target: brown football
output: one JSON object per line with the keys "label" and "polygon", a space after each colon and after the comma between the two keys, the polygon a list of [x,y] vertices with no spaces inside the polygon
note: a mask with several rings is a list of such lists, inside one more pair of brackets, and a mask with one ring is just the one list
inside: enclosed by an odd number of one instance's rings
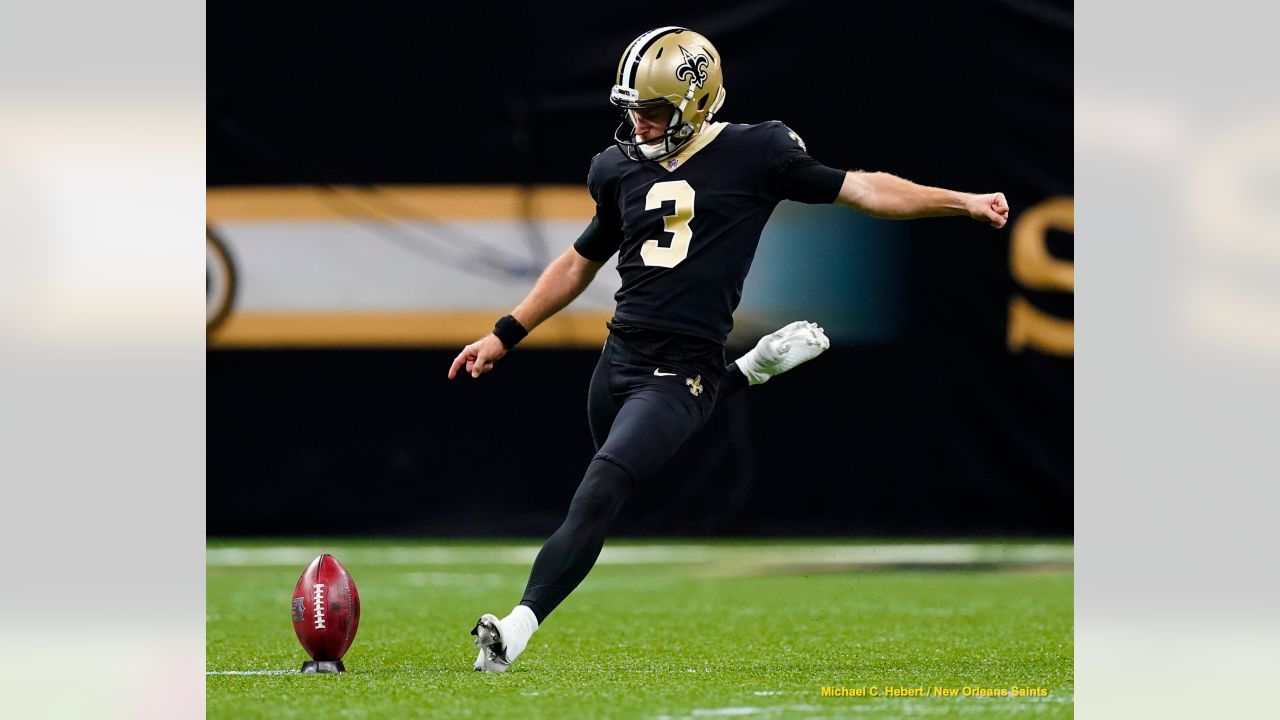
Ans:
{"label": "brown football", "polygon": [[355,583],[343,565],[333,555],[323,554],[312,561],[299,578],[293,594],[291,609],[293,625],[299,641],[308,654],[316,661],[340,661],[353,642],[359,624],[360,612],[360,600]]}

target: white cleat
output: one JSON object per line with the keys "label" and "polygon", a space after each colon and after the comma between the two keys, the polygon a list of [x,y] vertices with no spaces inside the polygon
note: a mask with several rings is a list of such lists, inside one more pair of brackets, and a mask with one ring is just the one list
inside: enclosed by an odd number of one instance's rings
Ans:
{"label": "white cleat", "polygon": [[495,616],[491,614],[484,614],[470,633],[475,636],[474,644],[480,648],[478,656],[472,667],[477,671],[499,673],[504,672],[510,667],[511,662],[507,657],[506,647],[503,643],[501,621]]}
{"label": "white cleat", "polygon": [[739,369],[747,376],[750,385],[764,383],[770,378],[788,371],[803,363],[813,359],[829,348],[830,342],[823,329],[815,323],[801,320],[794,322],[760,339],[756,346],[735,361]]}

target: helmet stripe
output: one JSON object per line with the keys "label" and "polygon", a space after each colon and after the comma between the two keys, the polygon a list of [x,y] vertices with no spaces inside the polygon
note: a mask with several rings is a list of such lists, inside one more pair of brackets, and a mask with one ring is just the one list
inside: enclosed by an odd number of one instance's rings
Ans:
{"label": "helmet stripe", "polygon": [[618,84],[628,88],[634,88],[639,63],[645,52],[660,38],[671,33],[685,30],[685,28],[674,26],[668,26],[649,31],[637,38],[629,49],[626,60],[620,69]]}
{"label": "helmet stripe", "polygon": [[626,61],[630,59],[632,50],[636,47],[639,42],[640,38],[636,38],[623,53],[624,62],[620,63],[617,77],[615,81],[615,85],[622,85],[623,79],[628,66]]}

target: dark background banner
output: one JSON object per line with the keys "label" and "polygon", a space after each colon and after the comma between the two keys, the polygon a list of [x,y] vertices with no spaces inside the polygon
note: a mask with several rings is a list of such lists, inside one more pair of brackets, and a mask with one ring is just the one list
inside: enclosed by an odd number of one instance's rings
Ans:
{"label": "dark background banner", "polygon": [[[869,257],[867,266],[892,276],[891,306],[871,310],[894,321],[870,334],[853,332],[813,364],[728,400],[700,436],[624,510],[619,529],[629,534],[1064,535],[1072,532],[1072,293],[1053,269],[1069,272],[1072,255],[1072,12],[1070,4],[1013,1],[962,3],[747,3],[720,13],[686,4],[530,6],[366,4],[343,13],[304,6],[229,2],[210,7],[208,22],[208,184],[584,183],[589,158],[606,146],[619,117],[606,100],[618,56],[632,38],[650,27],[679,23],[708,35],[724,56],[727,100],[720,119],[732,122],[784,121],[803,136],[815,157],[832,166],[887,171],[930,185],[1007,193],[1014,220],[1003,232],[955,218],[869,225],[868,236],[892,249],[893,262]],[[480,383],[443,380],[456,349],[332,349],[211,350],[208,355],[208,531],[211,535],[316,533],[546,534],[558,523],[591,453],[584,396],[596,353],[571,349],[520,350]],[[822,297],[788,305],[785,283],[764,296],[784,313],[822,305]],[[842,317],[818,319],[840,332]]]}

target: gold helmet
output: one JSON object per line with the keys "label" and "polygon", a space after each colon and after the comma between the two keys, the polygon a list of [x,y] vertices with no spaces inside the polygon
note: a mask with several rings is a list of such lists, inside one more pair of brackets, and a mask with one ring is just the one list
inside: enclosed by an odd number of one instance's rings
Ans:
{"label": "gold helmet", "polygon": [[[647,31],[633,41],[622,55],[610,99],[612,103],[623,109],[624,120],[615,133],[615,142],[625,155],[633,160],[659,160],[675,153],[693,138],[721,107],[725,96],[720,55],[706,37],[685,28],[669,26]],[[660,106],[665,104],[675,108],[664,135],[642,143],[637,139],[632,111]]]}

